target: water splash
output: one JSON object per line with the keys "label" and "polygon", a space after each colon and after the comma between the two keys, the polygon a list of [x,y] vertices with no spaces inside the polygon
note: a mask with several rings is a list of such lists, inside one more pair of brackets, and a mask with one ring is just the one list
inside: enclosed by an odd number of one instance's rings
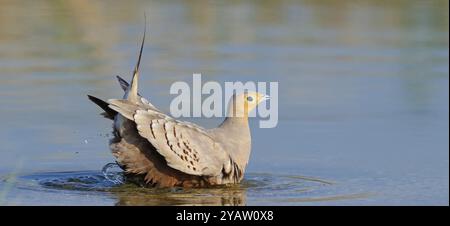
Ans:
{"label": "water splash", "polygon": [[116,163],[107,163],[102,169],[102,173],[105,178],[106,179],[111,182],[117,185],[125,183],[124,182],[124,180],[122,170],[118,164]]}

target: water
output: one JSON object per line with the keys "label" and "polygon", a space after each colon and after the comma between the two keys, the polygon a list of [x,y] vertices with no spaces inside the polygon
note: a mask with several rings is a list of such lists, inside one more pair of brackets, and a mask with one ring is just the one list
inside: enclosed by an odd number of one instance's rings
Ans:
{"label": "water", "polygon": [[[145,188],[129,183],[118,184],[109,180],[101,173],[97,171],[83,171],[78,172],[41,173],[22,177],[16,182],[16,186],[25,192],[32,204],[40,204],[40,199],[34,200],[35,193],[46,196],[54,195],[72,197],[92,197],[95,193],[96,202],[86,204],[103,204],[107,205],[113,203],[117,205],[245,205],[249,202],[255,204],[268,204],[276,202],[282,204],[291,205],[298,202],[307,202],[316,199],[335,200],[344,199],[364,196],[369,194],[355,194],[343,196],[338,195],[322,197],[320,190],[326,191],[334,183],[313,178],[283,175],[261,174],[249,174],[244,182],[238,185],[221,186],[213,188],[197,189],[189,189],[177,188],[165,189]],[[56,199],[54,204],[58,204]]]}
{"label": "water", "polygon": [[[3,1],[0,5],[0,98],[2,125],[0,132],[0,204],[5,205],[416,205],[449,205],[449,64],[449,18],[447,1],[331,1],[265,1],[225,2],[193,1],[189,3],[174,1],[136,1],[124,3],[65,1]],[[273,129],[258,129],[256,120],[251,120],[253,149],[245,180],[241,185],[211,189],[145,189],[129,184],[112,183],[100,172],[104,165],[114,160],[107,147],[111,125],[109,121],[99,116],[100,110],[86,99],[86,94],[107,98],[120,97],[122,93],[114,78],[117,73],[129,79],[134,64],[143,27],[143,11],[146,12],[149,32],[142,63],[141,93],[167,113],[171,98],[168,89],[173,81],[190,81],[192,73],[202,73],[204,81],[279,81],[279,125]],[[218,125],[220,119],[208,120],[193,120],[207,127]]]}

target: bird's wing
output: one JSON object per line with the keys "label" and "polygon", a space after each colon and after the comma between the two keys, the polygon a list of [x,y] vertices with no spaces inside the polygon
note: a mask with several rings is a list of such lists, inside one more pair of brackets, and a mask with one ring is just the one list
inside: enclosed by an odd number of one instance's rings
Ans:
{"label": "bird's wing", "polygon": [[110,107],[117,111],[125,117],[135,122],[139,135],[147,139],[164,158],[170,167],[191,175],[199,175],[212,176],[217,175],[221,172],[223,167],[227,162],[228,156],[222,148],[203,128],[191,123],[176,120],[160,112],[149,109],[144,109],[125,100],[109,100]]}
{"label": "bird's wing", "polygon": [[118,112],[123,116],[128,119],[134,121],[133,115],[134,115],[137,110],[147,110],[152,111],[155,117],[157,116],[163,118],[168,117],[167,115],[163,113],[147,100],[145,98],[141,97],[140,96],[139,102],[135,103],[131,102],[131,101],[123,99],[110,99],[107,101],[109,105],[107,106],[117,112]]}

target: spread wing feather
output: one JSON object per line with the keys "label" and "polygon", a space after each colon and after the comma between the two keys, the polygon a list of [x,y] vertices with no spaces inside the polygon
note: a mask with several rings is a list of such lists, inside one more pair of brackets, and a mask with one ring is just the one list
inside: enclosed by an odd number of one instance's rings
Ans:
{"label": "spread wing feather", "polygon": [[125,117],[135,122],[139,135],[147,139],[164,158],[170,167],[191,175],[202,175],[213,176],[221,173],[224,163],[227,163],[228,155],[223,150],[220,145],[215,142],[204,129],[194,124],[176,120],[157,110],[136,105],[126,100],[109,100],[110,107],[118,112]]}

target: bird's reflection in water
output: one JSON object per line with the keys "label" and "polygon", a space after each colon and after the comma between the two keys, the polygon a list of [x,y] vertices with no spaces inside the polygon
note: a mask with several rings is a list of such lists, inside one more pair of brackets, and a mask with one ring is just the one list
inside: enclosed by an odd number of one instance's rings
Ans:
{"label": "bird's reflection in water", "polygon": [[203,205],[226,206],[239,206],[246,205],[246,189],[243,185],[224,186],[215,188],[193,189],[180,189],[182,188],[170,189],[142,188],[140,187],[130,188],[135,185],[125,184],[110,191],[118,200],[116,205],[161,205],[165,206],[170,205]]}
{"label": "bird's reflection in water", "polygon": [[246,182],[240,184],[226,185],[222,185],[205,188],[152,188],[142,184],[143,178],[138,176],[126,176],[119,172],[114,172],[110,173],[108,169],[112,169],[112,165],[106,165],[103,170],[103,174],[108,181],[119,182],[117,186],[112,187],[109,191],[111,193],[118,199],[116,205],[212,205],[221,206],[225,205],[230,206],[246,205],[246,189],[253,184]]}

